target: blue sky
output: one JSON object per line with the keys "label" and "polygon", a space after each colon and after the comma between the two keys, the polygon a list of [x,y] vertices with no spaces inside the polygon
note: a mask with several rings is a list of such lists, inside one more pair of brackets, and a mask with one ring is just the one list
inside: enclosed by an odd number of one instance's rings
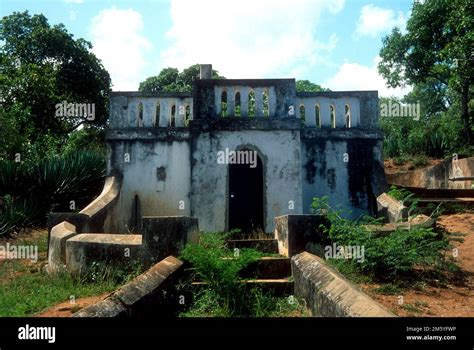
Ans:
{"label": "blue sky", "polygon": [[111,75],[115,90],[137,90],[139,82],[149,76],[156,75],[163,67],[176,67],[181,69],[195,63],[212,63],[215,69],[228,78],[288,78],[307,79],[335,90],[378,90],[381,96],[400,96],[408,90],[388,89],[376,70],[376,66],[382,38],[389,33],[394,26],[404,27],[411,10],[412,0],[393,0],[377,1],[355,0],[124,0],[40,0],[33,1],[0,0],[0,15],[4,16],[16,11],[28,10],[30,14],[43,13],[51,24],[63,23],[69,32],[77,38],[81,37],[93,43],[94,51]]}

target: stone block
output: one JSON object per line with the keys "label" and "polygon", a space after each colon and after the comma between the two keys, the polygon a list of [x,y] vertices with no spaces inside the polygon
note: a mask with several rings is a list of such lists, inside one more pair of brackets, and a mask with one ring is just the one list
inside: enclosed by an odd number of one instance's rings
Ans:
{"label": "stone block", "polygon": [[63,268],[66,263],[66,243],[68,239],[73,237],[77,234],[76,231],[76,227],[71,223],[66,221],[62,221],[62,222],[54,226],[51,230],[48,237],[49,240],[48,245],[48,271],[53,272]]}
{"label": "stone block", "polygon": [[170,255],[179,256],[186,243],[191,242],[198,243],[199,234],[198,219],[184,216],[168,216],[164,217],[143,217],[142,225],[144,252],[144,261],[145,265],[150,265],[157,262]]}
{"label": "stone block", "polygon": [[278,242],[278,246],[279,254],[289,257],[306,250],[308,244],[319,244],[324,245],[330,242],[324,234],[319,225],[323,225],[329,227],[330,224],[327,218],[323,215],[285,215],[283,216],[275,217],[275,238]]}
{"label": "stone block", "polygon": [[75,276],[87,272],[94,262],[106,265],[112,264],[115,266],[125,266],[141,260],[142,246],[142,235],[110,234],[95,234],[79,234],[67,240],[66,245],[66,265],[69,272]]}

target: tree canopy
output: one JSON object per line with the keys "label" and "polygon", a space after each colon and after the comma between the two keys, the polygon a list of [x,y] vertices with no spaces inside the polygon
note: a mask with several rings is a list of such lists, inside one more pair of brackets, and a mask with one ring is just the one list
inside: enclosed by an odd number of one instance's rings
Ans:
{"label": "tree canopy", "polygon": [[[194,64],[181,72],[176,68],[172,68],[170,67],[162,69],[160,73],[156,76],[149,77],[144,81],[139,84],[139,91],[150,92],[192,92],[194,81],[200,78],[200,68],[199,64]],[[225,79],[224,77],[219,75],[217,71],[213,69],[212,74],[212,79]]]}
{"label": "tree canopy", "polygon": [[441,113],[448,113],[452,119],[460,118],[462,125],[462,136],[468,144],[473,144],[473,113],[474,105],[473,101],[474,57],[474,9],[471,0],[425,0],[424,2],[414,1],[411,16],[408,20],[405,34],[398,28],[394,28],[391,34],[383,39],[383,45],[380,51],[381,61],[378,66],[379,72],[387,81],[389,86],[396,87],[410,85],[414,86],[413,92],[408,95],[406,99],[419,101],[423,106],[426,117],[432,117]]}
{"label": "tree canopy", "polygon": [[330,89],[324,88],[317,84],[313,83],[308,80],[297,80],[296,83],[296,91],[299,92],[315,92],[326,91],[330,91]]}
{"label": "tree canopy", "polygon": [[[0,128],[9,132],[7,139],[0,147],[0,158],[10,158],[17,153],[36,153],[37,156],[42,155],[55,143],[59,148],[70,133],[86,123],[89,126],[102,128],[106,123],[108,110],[108,96],[111,84],[110,76],[100,61],[91,51],[92,45],[83,39],[74,39],[62,24],[51,26],[42,14],[32,15],[26,12],[16,12],[0,19],[0,40],[3,44],[0,49]],[[93,120],[83,115],[72,115],[57,116],[57,105],[64,102],[76,104],[94,104],[95,112]]]}

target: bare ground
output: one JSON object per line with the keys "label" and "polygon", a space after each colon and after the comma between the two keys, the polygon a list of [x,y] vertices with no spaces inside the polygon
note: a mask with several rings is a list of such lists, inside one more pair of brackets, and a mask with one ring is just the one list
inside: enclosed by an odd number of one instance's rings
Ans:
{"label": "bare ground", "polygon": [[420,290],[406,290],[396,295],[382,295],[374,291],[380,285],[374,284],[364,284],[360,287],[372,297],[391,310],[396,314],[400,316],[428,316],[451,317],[474,317],[474,213],[459,213],[461,214],[444,215],[439,218],[438,224],[448,232],[453,233],[457,232],[464,233],[463,242],[453,242],[453,244],[458,250],[458,256],[455,263],[461,268],[460,278],[453,279],[451,283],[443,284],[436,286],[426,285]]}

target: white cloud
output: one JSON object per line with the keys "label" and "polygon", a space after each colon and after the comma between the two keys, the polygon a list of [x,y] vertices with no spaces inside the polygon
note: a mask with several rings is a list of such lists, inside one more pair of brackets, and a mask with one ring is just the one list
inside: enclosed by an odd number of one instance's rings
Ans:
{"label": "white cloud", "polygon": [[111,76],[114,90],[137,90],[142,75],[141,74],[147,63],[144,53],[152,47],[151,43],[141,34],[143,26],[141,14],[132,9],[123,10],[113,7],[101,11],[98,15],[93,18],[90,31],[93,45],[93,51],[102,61]]}
{"label": "white cloud", "polygon": [[370,4],[363,7],[357,24],[356,34],[364,36],[370,36],[375,37],[381,34],[389,32],[395,26],[399,27],[403,29],[405,27],[406,19],[401,11],[397,15],[392,9],[384,9]]}
{"label": "white cloud", "polygon": [[379,74],[377,70],[377,65],[381,58],[377,56],[374,60],[373,65],[369,67],[355,63],[345,63],[340,66],[339,69],[335,75],[325,81],[322,85],[323,86],[335,91],[340,90],[378,90],[379,96],[388,97],[394,96],[397,97],[402,97],[412,89],[410,88],[397,88],[393,89],[387,87],[384,79]]}
{"label": "white cloud", "polygon": [[85,1],[83,0],[63,0],[65,3],[70,4],[81,4]]}
{"label": "white cloud", "polygon": [[257,78],[298,74],[296,78],[303,77],[317,65],[330,65],[329,54],[337,44],[337,37],[333,35],[324,41],[316,36],[314,30],[322,14],[326,13],[335,14],[344,8],[344,0],[329,1],[325,0],[242,0],[230,3],[225,1],[203,0],[197,1],[171,0],[171,14],[172,26],[166,35],[170,42],[170,46],[162,52],[159,64],[162,67],[173,66],[181,69],[195,63],[212,63],[215,69],[228,78]]}

